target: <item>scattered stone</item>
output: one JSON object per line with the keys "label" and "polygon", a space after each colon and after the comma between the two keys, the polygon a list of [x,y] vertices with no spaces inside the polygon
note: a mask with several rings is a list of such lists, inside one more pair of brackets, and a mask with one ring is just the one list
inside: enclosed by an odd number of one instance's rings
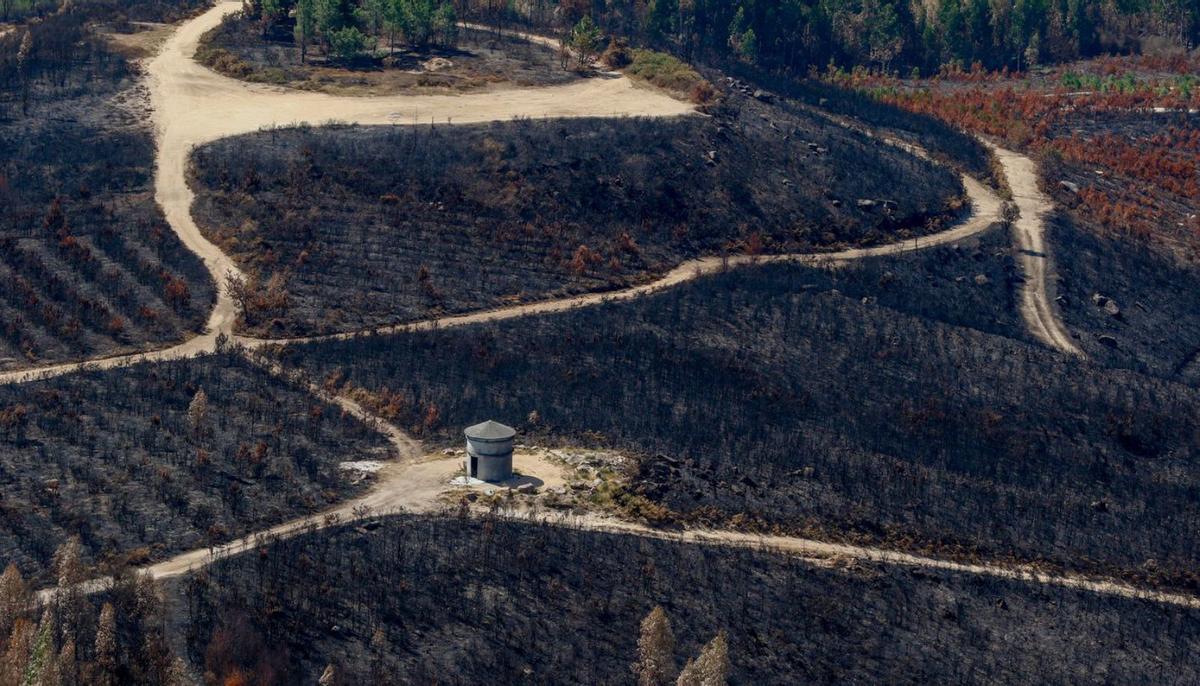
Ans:
{"label": "scattered stone", "polygon": [[1092,295],[1091,297],[1093,304],[1099,307],[1103,307],[1107,303],[1109,299],[1105,296],[1102,295],[1097,292]]}
{"label": "scattered stone", "polygon": [[446,69],[453,65],[452,61],[448,59],[440,57],[434,57],[422,63],[423,70],[434,72]]}
{"label": "scattered stone", "polygon": [[975,284],[979,286],[983,286],[990,283],[990,279],[986,275],[982,274],[977,274],[973,279]]}
{"label": "scattered stone", "polygon": [[1064,180],[1059,182],[1064,189],[1076,195],[1079,191],[1079,186],[1075,183],[1068,181]]}
{"label": "scattered stone", "polygon": [[527,495],[533,495],[537,494],[537,490],[536,486],[532,483],[525,483],[518,485],[515,489],[517,493]]}
{"label": "scattered stone", "polygon": [[773,96],[769,93],[763,90],[759,89],[753,92],[753,96],[754,98],[764,102],[770,102],[773,100]]}
{"label": "scattered stone", "polygon": [[877,203],[875,200],[862,198],[856,201],[856,206],[861,209],[869,209],[875,207]]}
{"label": "scattered stone", "polygon": [[1108,347],[1113,348],[1117,348],[1117,340],[1112,335],[1102,334],[1097,337],[1097,339],[1100,343]]}
{"label": "scattered stone", "polygon": [[1109,506],[1106,500],[1102,500],[1092,501],[1091,506],[1095,511],[1103,513],[1107,513],[1109,510]]}
{"label": "scattered stone", "polygon": [[838,199],[832,199],[831,203],[833,207],[841,207],[842,205],[842,201]]}
{"label": "scattered stone", "polygon": [[383,466],[382,462],[371,460],[363,460],[359,461],[348,461],[339,463],[339,469],[347,471],[351,471],[366,474],[372,474],[378,472]]}
{"label": "scattered stone", "polygon": [[1110,316],[1116,318],[1121,317],[1121,311],[1116,302],[1110,299],[1103,305],[1104,311]]}

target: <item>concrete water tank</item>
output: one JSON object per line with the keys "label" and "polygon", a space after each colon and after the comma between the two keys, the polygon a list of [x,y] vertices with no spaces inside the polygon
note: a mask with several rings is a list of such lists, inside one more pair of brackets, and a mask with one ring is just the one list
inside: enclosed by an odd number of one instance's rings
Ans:
{"label": "concrete water tank", "polygon": [[494,421],[489,420],[465,429],[466,447],[465,469],[468,476],[490,482],[499,482],[511,479],[513,475],[512,470],[513,441],[516,431],[512,428]]}

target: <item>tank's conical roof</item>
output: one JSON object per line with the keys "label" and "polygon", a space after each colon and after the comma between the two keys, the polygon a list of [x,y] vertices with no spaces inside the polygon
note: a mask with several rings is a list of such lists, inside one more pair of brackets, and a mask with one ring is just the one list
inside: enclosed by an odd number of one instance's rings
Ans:
{"label": "tank's conical roof", "polygon": [[468,427],[464,432],[467,438],[472,439],[490,441],[495,441],[511,439],[515,436],[516,432],[513,428],[492,420],[488,420],[481,423]]}

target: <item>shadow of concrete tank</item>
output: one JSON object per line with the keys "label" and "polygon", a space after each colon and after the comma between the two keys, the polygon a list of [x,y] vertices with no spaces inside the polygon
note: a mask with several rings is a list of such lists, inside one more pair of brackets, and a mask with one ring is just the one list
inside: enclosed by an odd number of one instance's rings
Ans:
{"label": "shadow of concrete tank", "polygon": [[487,482],[502,482],[512,478],[513,441],[516,431],[512,428],[494,421],[489,420],[469,427],[465,430],[467,453],[464,466],[468,476]]}

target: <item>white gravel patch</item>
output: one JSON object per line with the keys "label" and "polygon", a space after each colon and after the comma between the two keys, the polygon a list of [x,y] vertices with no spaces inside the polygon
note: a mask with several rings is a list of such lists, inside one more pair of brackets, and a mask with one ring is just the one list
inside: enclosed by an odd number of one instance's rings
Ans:
{"label": "white gravel patch", "polygon": [[348,461],[339,463],[339,468],[348,471],[353,471],[366,474],[372,474],[377,472],[383,467],[383,463],[378,461],[369,461]]}

